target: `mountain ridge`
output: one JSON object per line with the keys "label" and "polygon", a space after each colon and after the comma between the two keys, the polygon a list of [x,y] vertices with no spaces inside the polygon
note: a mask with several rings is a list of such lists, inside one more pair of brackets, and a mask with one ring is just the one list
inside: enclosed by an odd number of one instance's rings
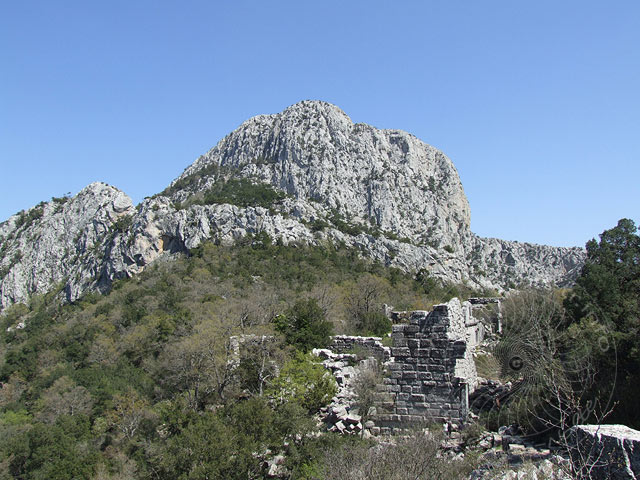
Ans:
{"label": "mountain ridge", "polygon": [[[322,101],[302,101],[276,114],[255,116],[244,122],[193,163],[162,192],[134,206],[124,192],[100,182],[90,184],[73,198],[43,203],[0,224],[0,308],[27,300],[32,293],[44,293],[62,282],[66,299],[72,301],[92,290],[106,291],[114,279],[135,275],[162,256],[185,252],[210,239],[231,244],[245,235],[263,233],[286,244],[298,242],[313,244],[333,242],[360,249],[366,256],[407,271],[425,270],[443,280],[501,289],[522,284],[541,285],[567,285],[577,273],[585,256],[582,248],[554,247],[477,237],[470,231],[470,208],[455,166],[442,152],[402,130],[382,130],[362,123],[354,124],[340,108]],[[227,203],[234,188],[244,194],[261,193],[271,202],[240,206]],[[24,215],[31,221],[25,225]]]}

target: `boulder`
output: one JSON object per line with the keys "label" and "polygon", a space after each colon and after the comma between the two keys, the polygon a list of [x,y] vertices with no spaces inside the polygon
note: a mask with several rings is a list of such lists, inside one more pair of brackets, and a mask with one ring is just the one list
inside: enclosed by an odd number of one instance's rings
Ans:
{"label": "boulder", "polygon": [[569,432],[569,451],[572,465],[576,478],[628,480],[634,480],[640,477],[640,432],[623,425],[578,425],[571,428]]}

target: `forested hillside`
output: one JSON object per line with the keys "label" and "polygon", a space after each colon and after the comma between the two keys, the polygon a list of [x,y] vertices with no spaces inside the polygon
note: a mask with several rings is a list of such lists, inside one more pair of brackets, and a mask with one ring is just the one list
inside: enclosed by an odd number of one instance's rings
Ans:
{"label": "forested hillside", "polygon": [[[267,236],[250,236],[234,248],[207,243],[175,261],[158,262],[133,279],[117,281],[108,295],[90,294],[74,304],[60,305],[57,291],[11,307],[2,319],[0,379],[0,468],[5,478],[41,479],[92,478],[261,478],[264,460],[283,453],[294,478],[320,478],[327,452],[349,440],[327,433],[317,437],[313,415],[335,392],[333,382],[306,352],[311,346],[323,346],[332,332],[385,334],[391,325],[382,312],[383,303],[392,303],[398,308],[427,308],[432,302],[472,293],[463,286],[444,286],[423,272],[415,277],[361,258],[356,251],[341,248],[273,245]],[[239,360],[233,360],[230,336],[249,333],[276,335],[277,340],[257,349],[243,350]]]}

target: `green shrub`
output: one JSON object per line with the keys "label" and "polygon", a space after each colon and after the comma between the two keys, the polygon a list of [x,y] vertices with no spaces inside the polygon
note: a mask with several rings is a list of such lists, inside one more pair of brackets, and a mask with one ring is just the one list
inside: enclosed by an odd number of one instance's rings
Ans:
{"label": "green shrub", "polygon": [[307,352],[314,348],[322,348],[327,346],[330,341],[330,336],[333,330],[333,325],[325,317],[324,312],[315,299],[309,299],[305,300],[299,300],[283,314],[279,315],[274,318],[274,322],[276,330],[284,335],[287,343],[294,346],[303,352]]}
{"label": "green shrub", "polygon": [[309,354],[298,353],[284,365],[279,375],[270,387],[269,394],[279,403],[293,402],[298,404],[310,411],[315,411],[328,404],[337,391],[337,386],[335,380],[320,363],[316,363],[317,359]]}
{"label": "green shrub", "polygon": [[59,205],[61,205],[65,203],[70,200],[69,194],[66,194],[61,197],[57,197],[53,196],[51,200],[55,203]]}
{"label": "green shrub", "polygon": [[342,215],[336,210],[334,210],[329,220],[335,227],[335,228],[344,233],[352,236],[356,236],[364,233],[368,233],[367,228],[362,225],[353,224],[346,221]]}
{"label": "green shrub", "polygon": [[205,193],[202,202],[198,202],[206,205],[213,204],[232,204],[242,207],[257,206],[268,208],[277,202],[285,198],[285,194],[274,189],[270,185],[262,183],[254,183],[248,179],[242,178],[240,179],[231,179],[225,182],[218,182]]}
{"label": "green shrub", "polygon": [[392,327],[392,322],[383,312],[368,312],[359,318],[358,326],[360,331],[368,335],[383,336],[390,332]]}
{"label": "green shrub", "polygon": [[90,425],[88,417],[81,415],[61,416],[54,425],[46,425],[38,422],[30,429],[24,430],[14,437],[10,443],[1,447],[2,452],[8,461],[4,464],[14,478],[52,479],[91,478],[98,455],[98,451],[88,440],[90,436]]}
{"label": "green shrub", "polygon": [[113,226],[114,230],[121,233],[127,231],[131,225],[133,221],[133,217],[130,215],[123,215],[117,219]]}
{"label": "green shrub", "polygon": [[41,201],[41,203],[26,212],[24,210],[19,213],[19,216],[15,223],[16,229],[18,229],[24,226],[25,229],[29,227],[34,222],[42,217],[44,212],[44,205]]}
{"label": "green shrub", "polygon": [[323,230],[329,226],[329,224],[325,221],[321,219],[317,218],[316,217],[309,225],[311,229],[312,232],[322,231]]}
{"label": "green shrub", "polygon": [[151,452],[150,462],[159,478],[174,479],[201,479],[205,478],[218,479],[235,479],[258,478],[261,470],[260,458],[253,454],[254,448],[258,446],[248,435],[239,434],[218,415],[209,411],[197,416],[186,416],[182,411],[175,411],[169,420],[164,422],[165,428],[172,433]]}

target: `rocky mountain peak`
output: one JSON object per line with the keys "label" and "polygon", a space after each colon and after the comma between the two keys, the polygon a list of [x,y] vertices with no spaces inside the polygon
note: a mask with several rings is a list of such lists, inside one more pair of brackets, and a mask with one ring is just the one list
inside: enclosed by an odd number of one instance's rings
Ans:
{"label": "rocky mountain peak", "polygon": [[565,284],[573,278],[583,262],[584,252],[577,248],[558,248],[480,238],[471,233],[469,205],[455,167],[446,155],[410,134],[397,130],[383,130],[364,124],[354,124],[342,110],[326,102],[306,100],[275,114],[259,115],[246,121],[190,166],[168,188],[134,208],[128,195],[99,181],[88,186],[72,198],[53,199],[12,217],[0,225],[0,308],[27,300],[31,294],[49,292],[55,285],[63,285],[66,298],[72,301],[91,290],[106,290],[114,279],[135,275],[162,256],[185,252],[212,238],[229,245],[247,234],[263,233],[284,243],[339,244],[351,247],[380,262],[413,272],[423,270],[442,280],[500,289],[526,284],[537,285]]}
{"label": "rocky mountain peak", "polygon": [[337,106],[323,101],[309,100],[305,100],[289,107],[279,114],[275,114],[282,125],[299,127],[308,121],[316,128],[320,128],[325,129],[330,132],[349,134],[355,125],[347,114]]}
{"label": "rocky mountain peak", "polygon": [[104,242],[118,228],[126,229],[128,222],[121,221],[134,213],[132,201],[124,192],[102,182],[96,182],[87,186],[74,197],[53,198],[50,202],[42,202],[36,206],[14,215],[0,225],[0,307],[23,300],[35,293],[43,293],[50,290],[52,286],[62,282],[69,288],[79,292],[84,292],[89,285],[95,285],[95,275],[99,273]]}
{"label": "rocky mountain peak", "polygon": [[[181,202],[200,191],[207,191],[218,179],[212,172],[211,166],[232,168],[238,176],[248,177],[267,183],[298,199],[307,199],[321,204],[353,222],[372,226],[418,243],[460,246],[469,230],[470,220],[469,206],[457,172],[452,163],[443,153],[405,132],[394,130],[381,130],[365,124],[354,124],[342,110],[326,102],[304,101],[290,107],[278,114],[257,116],[244,123],[186,170],[173,184],[172,198]],[[199,182],[190,182],[188,189],[179,186],[192,176],[200,176]]]}
{"label": "rocky mountain peak", "polygon": [[342,121],[346,125],[351,125],[352,123],[350,117],[339,107],[326,101],[318,100],[303,100],[288,107],[280,114],[284,117],[292,116],[295,117],[305,117],[303,116],[318,118],[323,117],[327,119],[338,120]]}

